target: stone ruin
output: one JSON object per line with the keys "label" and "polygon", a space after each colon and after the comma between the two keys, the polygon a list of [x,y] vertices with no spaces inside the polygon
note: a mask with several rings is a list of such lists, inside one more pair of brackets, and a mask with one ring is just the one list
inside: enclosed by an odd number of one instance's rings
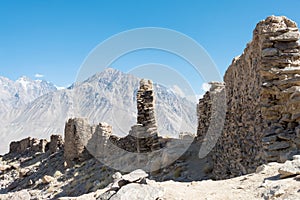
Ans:
{"label": "stone ruin", "polygon": [[79,118],[75,118],[73,119],[69,119],[65,127],[65,139],[64,156],[66,164],[66,167],[71,167],[75,164],[86,160],[92,157],[89,152],[87,148],[86,148],[89,142],[92,138],[96,142],[91,143],[98,146],[91,146],[91,148],[97,149],[102,152],[105,148],[105,143],[109,138],[112,132],[112,127],[105,123],[100,123],[97,125],[92,126],[88,123],[87,119]]}
{"label": "stone ruin", "polygon": [[140,82],[140,87],[137,93],[137,124],[131,127],[131,129],[128,134],[136,139],[136,152],[140,153],[153,151],[160,148],[158,140],[159,140],[155,115],[155,109],[154,107],[155,103],[155,99],[153,89],[153,85],[152,81],[142,79]]}
{"label": "stone ruin", "polygon": [[284,17],[270,17],[265,21],[259,23],[257,29],[258,34],[262,36],[260,37],[261,51],[261,60],[260,71],[262,87],[260,93],[261,109],[261,113],[264,123],[262,140],[264,149],[264,153],[263,157],[269,162],[274,161],[283,162],[291,158],[296,153],[300,146],[300,136],[299,132],[300,110],[300,52],[299,54],[300,46],[299,41],[300,35],[296,23]]}
{"label": "stone ruin", "polygon": [[140,153],[150,152],[160,148],[159,136],[158,135],[154,108],[155,100],[153,90],[153,85],[152,81],[142,79],[140,82],[140,87],[137,93],[137,108],[138,112],[137,119],[137,124],[131,127],[128,135],[122,138],[112,135],[112,127],[109,125],[103,122],[95,126],[91,126],[86,119],[79,118],[69,119],[65,127],[65,148],[64,155],[67,167],[73,166],[77,162],[89,159],[92,155],[97,158],[107,157],[108,152],[117,151],[117,149],[112,149],[112,145],[108,146],[107,143],[112,144],[126,151]]}
{"label": "stone ruin", "polygon": [[28,137],[28,138],[23,139],[19,141],[11,142],[10,145],[9,149],[9,153],[22,153],[26,151],[39,152],[45,152],[46,147],[47,143],[47,140],[43,139],[40,139]]}
{"label": "stone ruin", "polygon": [[85,147],[92,134],[92,129],[87,120],[79,118],[75,118],[73,119],[69,119],[65,126],[65,136],[64,134],[65,141],[64,156],[66,164],[66,166],[70,167],[74,165],[75,161],[76,162],[84,161],[89,155]]}
{"label": "stone ruin", "polygon": [[50,154],[56,153],[57,152],[61,149],[63,148],[64,142],[61,135],[51,135],[50,138],[50,142],[48,143]]}
{"label": "stone ruin", "polygon": [[[170,173],[176,173],[171,170],[177,170],[176,174],[183,170],[182,161],[192,157],[198,157],[193,155],[195,146],[189,149],[191,142],[192,144],[194,134],[188,133],[180,133],[181,139],[173,138],[164,138],[158,135],[155,113],[155,100],[152,80],[140,80],[140,86],[137,92],[137,124],[133,125],[127,136],[121,138],[112,134],[112,127],[105,123],[101,123],[97,125],[91,126],[86,119],[79,118],[69,119],[65,127],[65,140],[64,155],[66,167],[71,167],[76,164],[91,158],[92,156],[101,162],[112,168],[125,172],[129,172],[139,168],[154,174],[158,174],[159,178],[160,169],[167,167],[166,170],[161,172],[170,171]],[[199,171],[197,168],[195,171]]]}
{"label": "stone ruin", "polygon": [[[253,33],[253,39],[247,46],[242,55],[234,59],[224,76],[227,109],[224,128],[220,137],[219,137],[216,145],[209,155],[213,164],[213,174],[216,179],[222,179],[237,176],[255,171],[256,167],[262,163],[275,161],[278,162],[283,162],[290,158],[300,150],[300,127],[299,123],[300,117],[300,48],[299,41],[300,35],[296,23],[284,17],[278,17],[272,16],[258,23]],[[212,92],[208,92],[199,102],[198,109],[199,120],[197,137],[198,141],[205,137],[206,131],[210,125],[212,99],[210,97]]]}
{"label": "stone ruin", "polygon": [[14,141],[10,143],[9,152],[11,154],[19,153],[18,154],[33,152],[38,153],[36,152],[44,153],[49,151],[51,155],[52,154],[58,152],[59,150],[63,148],[63,143],[62,136],[60,135],[51,135],[50,142],[49,142],[45,139],[40,139],[28,137],[19,141]]}

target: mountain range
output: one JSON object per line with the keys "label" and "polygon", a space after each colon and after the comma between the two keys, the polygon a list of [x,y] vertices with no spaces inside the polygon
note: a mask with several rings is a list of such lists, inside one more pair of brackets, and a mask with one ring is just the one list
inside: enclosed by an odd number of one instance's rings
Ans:
{"label": "mountain range", "polygon": [[[38,80],[30,80],[29,78],[23,77],[15,81],[10,80],[4,77],[0,77],[0,117],[2,118],[0,140],[0,154],[8,152],[8,145],[11,141],[20,139],[28,136],[42,138],[47,138],[54,133],[63,134],[65,121],[71,117],[83,117],[88,119],[91,123],[95,124],[103,121],[112,125],[114,134],[120,136],[124,136],[128,134],[130,127],[136,123],[136,95],[139,85],[139,79],[133,75],[127,74],[108,67],[105,71],[94,75],[82,82],[76,82],[69,87],[64,89],[57,89],[54,84],[46,81]],[[154,84],[154,89],[156,97],[156,112],[159,134],[170,137],[178,137],[180,132],[188,132],[195,133],[197,121],[196,116],[196,104],[179,94],[175,91],[159,84]]]}

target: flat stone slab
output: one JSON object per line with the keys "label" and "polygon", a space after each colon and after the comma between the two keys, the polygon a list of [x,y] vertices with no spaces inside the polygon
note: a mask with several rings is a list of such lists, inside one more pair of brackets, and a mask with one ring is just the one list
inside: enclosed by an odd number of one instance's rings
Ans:
{"label": "flat stone slab", "polygon": [[128,174],[122,176],[122,180],[123,179],[130,182],[134,182],[144,178],[148,177],[148,174],[144,171],[140,169],[138,169]]}
{"label": "flat stone slab", "polygon": [[144,184],[132,183],[122,187],[117,193],[110,198],[110,200],[142,200],[140,199],[147,200],[151,200],[158,199],[163,196],[164,192],[163,188],[159,187],[156,187]]}
{"label": "flat stone slab", "polygon": [[278,36],[272,37],[270,37],[270,40],[273,41],[282,41],[286,42],[291,41],[298,41],[300,37],[300,36],[299,32],[289,32],[282,34]]}
{"label": "flat stone slab", "polygon": [[290,161],[286,161],[282,167],[280,168],[279,168],[278,172],[280,173],[280,177],[283,178],[290,177],[288,176],[300,175],[300,161],[297,156],[296,158],[294,155],[294,160]]}

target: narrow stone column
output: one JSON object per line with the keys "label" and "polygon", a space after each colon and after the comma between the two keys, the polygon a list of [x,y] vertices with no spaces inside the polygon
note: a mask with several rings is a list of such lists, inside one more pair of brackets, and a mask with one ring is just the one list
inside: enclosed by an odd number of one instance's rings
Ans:
{"label": "narrow stone column", "polygon": [[58,152],[58,150],[62,148],[63,146],[63,140],[61,135],[51,135],[50,140],[49,146],[49,150],[51,154]]}
{"label": "narrow stone column", "polygon": [[153,89],[153,84],[151,80],[147,80],[143,79],[140,82],[140,87],[137,93],[137,109],[138,113],[137,120],[137,124],[141,124],[148,129],[150,129],[149,132],[150,134],[153,133],[157,132],[157,128],[155,116],[155,108],[154,110],[155,99]]}
{"label": "narrow stone column", "polygon": [[71,167],[78,162],[80,162],[86,160],[92,156],[87,152],[86,148],[85,148],[92,136],[91,127],[88,122],[87,119],[75,118],[73,119],[69,119],[65,126],[65,141],[64,152],[64,156],[66,163],[66,167]]}
{"label": "narrow stone column", "polygon": [[159,149],[158,138],[157,127],[155,115],[155,100],[153,88],[153,84],[151,80],[142,79],[140,82],[140,86],[137,95],[137,124],[131,127],[129,135],[136,138],[136,151],[140,153],[153,151],[154,150]]}

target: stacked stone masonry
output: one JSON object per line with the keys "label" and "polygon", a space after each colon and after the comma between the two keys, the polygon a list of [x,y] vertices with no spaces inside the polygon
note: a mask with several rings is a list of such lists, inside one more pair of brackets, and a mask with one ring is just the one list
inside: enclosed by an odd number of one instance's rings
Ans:
{"label": "stacked stone masonry", "polygon": [[28,138],[23,139],[19,141],[15,141],[10,143],[10,148],[9,153],[23,153],[27,151],[38,152],[44,152],[46,144],[45,144],[44,140],[40,140],[35,138],[28,137]]}
{"label": "stacked stone masonry", "polygon": [[50,153],[51,154],[56,152],[63,148],[63,141],[61,135],[51,135],[51,141],[49,142],[45,139],[40,139],[28,137],[19,141],[14,141],[10,143],[10,146],[9,153],[38,153],[36,152],[44,153],[49,151]]}
{"label": "stacked stone masonry", "polygon": [[200,99],[198,104],[197,105],[197,115],[198,119],[197,134],[196,140],[201,144],[203,142],[207,132],[208,128],[210,124],[211,108],[212,101],[211,100],[209,91],[207,91],[204,96]]}
{"label": "stacked stone masonry", "polygon": [[59,150],[63,148],[64,141],[63,140],[61,135],[51,135],[50,140],[50,141],[47,145],[49,146],[49,150],[51,154],[58,152]]}
{"label": "stacked stone masonry", "polygon": [[299,41],[300,35],[296,23],[284,17],[269,17],[267,20],[258,24],[257,33],[260,37],[261,51],[261,57],[260,74],[262,82],[262,87],[260,91],[261,111],[264,122],[266,126],[263,137],[264,155],[265,159],[269,162],[274,161],[283,162],[292,157],[300,147],[300,136],[299,132],[300,108],[300,54],[299,52],[300,48]]}
{"label": "stacked stone masonry", "polygon": [[[121,149],[131,152],[137,152],[141,153],[150,152],[160,149],[162,145],[159,141],[160,137],[158,135],[154,109],[155,101],[152,81],[142,79],[140,82],[140,87],[137,93],[137,108],[138,112],[137,119],[137,124],[131,127],[128,135],[122,138],[112,135],[112,127],[109,125],[103,122],[95,126],[91,126],[86,119],[79,118],[69,119],[65,127],[65,148],[64,155],[67,167],[73,166],[76,162],[88,159],[91,157],[91,153],[95,157],[101,159],[108,156],[105,152],[111,151],[111,144]],[[107,145],[109,141],[110,146]]]}
{"label": "stacked stone masonry", "polygon": [[137,124],[132,126],[130,131],[128,135],[122,138],[115,136],[113,136],[109,139],[120,148],[130,152],[135,152],[142,153],[151,152],[160,149],[162,145],[159,141],[160,137],[158,135],[157,131],[157,127],[155,113],[155,100],[153,88],[153,84],[151,80],[142,79],[140,82],[140,86],[137,95]]}
{"label": "stacked stone masonry", "polygon": [[93,153],[96,150],[103,152],[105,148],[106,143],[112,132],[112,127],[105,123],[100,123],[96,126],[92,126],[88,123],[87,119],[79,118],[75,118],[73,119],[69,119],[65,126],[65,136],[64,155],[66,166],[70,167],[79,162],[90,159],[92,157],[90,151]]}
{"label": "stacked stone masonry", "polygon": [[[253,39],[247,46],[242,55],[234,59],[224,76],[227,109],[223,132],[212,152],[209,155],[212,159],[214,165],[213,170],[214,178],[219,179],[228,178],[248,173],[254,172],[257,166],[262,163],[275,161],[282,162],[292,157],[300,148],[300,128],[299,124],[300,116],[300,52],[299,39],[300,35],[296,23],[284,17],[278,17],[272,16],[257,24],[253,34]],[[198,110],[198,116],[199,120],[197,138],[201,143],[201,138],[204,138],[208,127],[211,113],[211,104],[210,93],[207,93],[202,100],[199,101]]]}
{"label": "stacked stone masonry", "polygon": [[[226,102],[223,101],[226,99],[225,88],[225,84],[216,82],[210,82],[210,90],[206,92],[204,96],[199,101],[197,105],[197,113],[198,121],[197,136],[194,140],[201,144],[202,144],[208,140],[213,143],[213,139],[218,139],[216,138],[210,138],[213,137],[219,137],[215,134],[219,131],[219,136],[222,131],[223,130],[213,130],[216,129],[223,129],[223,126],[226,115]],[[207,135],[208,132],[211,135]]]}
{"label": "stacked stone masonry", "polygon": [[137,93],[137,112],[138,110],[137,117],[137,124],[141,124],[148,129],[149,133],[149,134],[158,132],[157,131],[157,127],[155,117],[155,109],[154,111],[155,99],[153,89],[153,84],[151,80],[147,80],[143,79],[140,82],[140,87]]}
{"label": "stacked stone masonry", "polygon": [[141,153],[154,151],[160,148],[159,142],[158,141],[159,137],[158,137],[156,120],[155,113],[155,98],[153,88],[153,84],[151,80],[142,79],[140,82],[140,86],[137,95],[137,125],[132,126],[129,135],[134,137],[136,141],[136,151]]}

